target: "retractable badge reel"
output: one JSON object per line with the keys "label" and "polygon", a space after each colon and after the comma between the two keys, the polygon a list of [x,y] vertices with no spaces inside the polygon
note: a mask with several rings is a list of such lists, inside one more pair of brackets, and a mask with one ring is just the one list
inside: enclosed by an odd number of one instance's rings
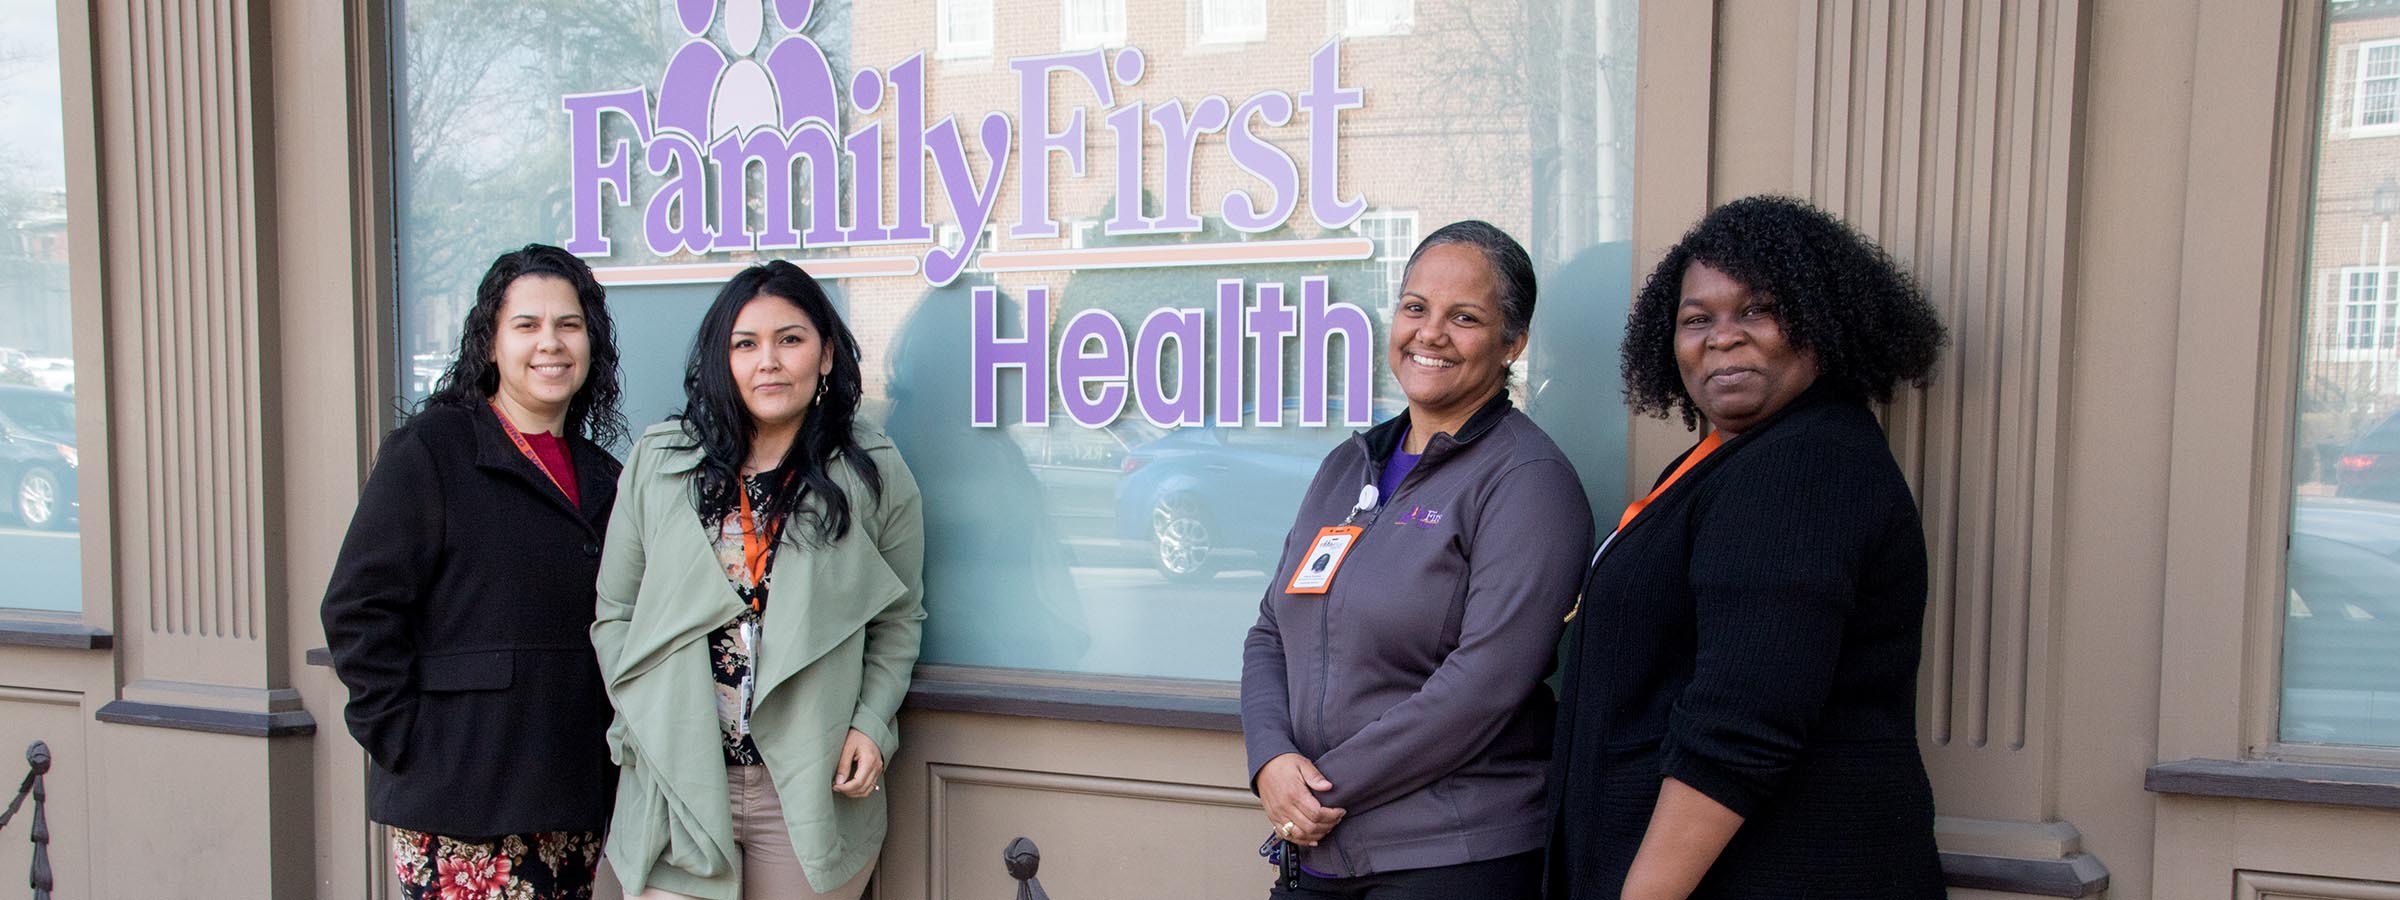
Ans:
{"label": "retractable badge reel", "polygon": [[1300,595],[1321,595],[1327,593],[1347,554],[1365,529],[1352,524],[1360,514],[1374,511],[1379,501],[1379,492],[1374,484],[1362,485],[1357,502],[1341,524],[1321,529],[1290,579],[1285,592]]}

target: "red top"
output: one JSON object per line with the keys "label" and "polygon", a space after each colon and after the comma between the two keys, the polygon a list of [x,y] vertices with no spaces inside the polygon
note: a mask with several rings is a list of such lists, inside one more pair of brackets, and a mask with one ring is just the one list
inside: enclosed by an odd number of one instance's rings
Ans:
{"label": "red top", "polygon": [[522,435],[572,505],[580,508],[579,486],[566,443],[561,437],[544,432],[535,432]]}

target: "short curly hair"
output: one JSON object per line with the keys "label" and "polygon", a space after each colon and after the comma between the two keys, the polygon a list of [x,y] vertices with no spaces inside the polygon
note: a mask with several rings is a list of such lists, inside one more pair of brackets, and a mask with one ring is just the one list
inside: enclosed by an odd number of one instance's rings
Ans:
{"label": "short curly hair", "polygon": [[1793,347],[1814,352],[1821,382],[1831,382],[1854,396],[1887,402],[1901,380],[1923,388],[1947,336],[1937,314],[1913,278],[1873,242],[1820,209],[1794,198],[1764,195],[1735,200],[1711,210],[1661,259],[1632,304],[1621,349],[1625,401],[1633,411],[1660,417],[1679,411],[1687,428],[1697,428],[1704,418],[1686,389],[1675,357],[1674,324],[1685,270],[1696,261],[1775,299],[1774,316]]}

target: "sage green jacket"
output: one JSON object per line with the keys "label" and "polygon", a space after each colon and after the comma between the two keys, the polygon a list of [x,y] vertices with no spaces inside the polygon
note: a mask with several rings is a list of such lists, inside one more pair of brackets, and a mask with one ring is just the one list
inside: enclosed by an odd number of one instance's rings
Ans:
{"label": "sage green jacket", "polygon": [[[691,481],[703,457],[676,421],[646,429],[627,459],[598,577],[597,617],[591,633],[615,716],[607,736],[620,779],[606,853],[629,894],[655,888],[712,900],[739,900],[741,855],[734,839],[708,643],[710,634],[735,619],[741,606],[698,519]],[[885,793],[854,800],[833,792],[837,756],[851,727],[871,738],[888,761],[898,748],[895,722],[921,642],[922,520],[918,487],[888,437],[861,427],[855,437],[880,474],[882,494],[871,493],[847,458],[837,458],[830,472],[852,502],[852,528],[830,547],[804,547],[801,527],[787,528],[774,558],[774,587],[762,623],[752,713],[753,737],[780,797],[792,842],[812,889],[825,893],[849,881],[875,857],[887,830]]]}

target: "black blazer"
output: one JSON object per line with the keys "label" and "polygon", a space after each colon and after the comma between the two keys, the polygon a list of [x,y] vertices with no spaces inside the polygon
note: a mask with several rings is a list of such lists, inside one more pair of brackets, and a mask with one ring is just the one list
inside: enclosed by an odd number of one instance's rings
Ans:
{"label": "black blazer", "polygon": [[1819,384],[1775,416],[1726,443],[1661,495],[1608,545],[1590,570],[1564,673],[1552,774],[1551,897],[1615,899],[1642,839],[1664,778],[1673,776],[1746,818],[1693,897],[1940,898],[1945,890],[1933,836],[1933,801],[1916,742],[1914,701],[1928,573],[1925,544],[1914,500],[1866,403]]}
{"label": "black blazer", "polygon": [[518,450],[488,406],[428,408],[388,436],[362,493],[323,602],[322,617],[336,672],[352,692],[344,719],[370,756],[368,816],[375,821],[434,834],[482,837],[531,832],[604,829],[616,779],[604,738],[611,714],[589,636],[603,531],[614,499],[619,462],[582,437],[569,440],[582,504],[578,509]]}

